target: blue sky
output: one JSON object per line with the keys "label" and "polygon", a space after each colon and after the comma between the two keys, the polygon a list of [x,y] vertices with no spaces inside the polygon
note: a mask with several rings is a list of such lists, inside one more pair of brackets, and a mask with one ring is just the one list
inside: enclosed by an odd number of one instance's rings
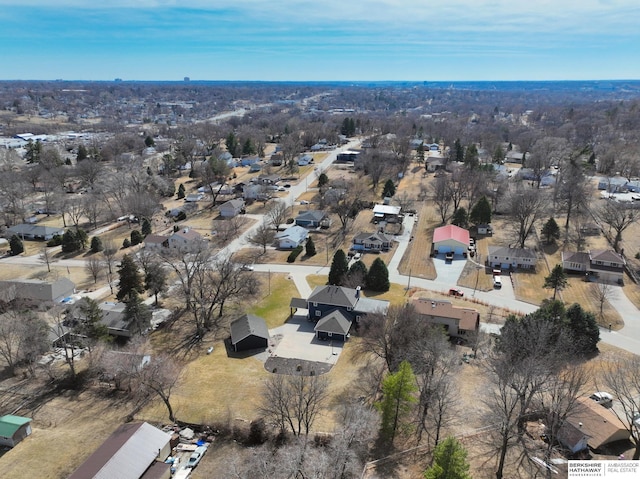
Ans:
{"label": "blue sky", "polygon": [[323,81],[410,80],[414,81],[640,79],[640,1],[634,0],[227,0],[31,0],[0,0],[0,79],[51,79],[112,80],[117,77],[127,80],[179,80],[188,75],[192,80]]}

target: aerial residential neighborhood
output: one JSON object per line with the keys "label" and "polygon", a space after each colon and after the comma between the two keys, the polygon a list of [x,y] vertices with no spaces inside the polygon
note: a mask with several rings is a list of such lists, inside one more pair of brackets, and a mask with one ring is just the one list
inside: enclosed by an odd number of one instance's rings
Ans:
{"label": "aerial residential neighborhood", "polygon": [[[325,472],[312,477],[422,477],[440,443],[452,437],[466,448],[472,477],[531,477],[555,470],[566,475],[569,460],[640,458],[638,355],[640,351],[640,226],[637,205],[637,145],[595,143],[614,122],[608,108],[615,103],[630,133],[638,118],[637,97],[621,87],[622,102],[607,92],[564,91],[551,103],[536,90],[493,90],[478,86],[472,102],[467,91],[424,86],[264,85],[260,88],[182,82],[133,86],[126,82],[2,82],[0,92],[0,234],[0,357],[4,370],[0,387],[0,441],[7,449],[0,458],[4,477],[182,477],[277,477],[296,453]],[[612,155],[609,150],[625,146],[630,155]],[[592,136],[584,137],[583,122],[589,122]]]}

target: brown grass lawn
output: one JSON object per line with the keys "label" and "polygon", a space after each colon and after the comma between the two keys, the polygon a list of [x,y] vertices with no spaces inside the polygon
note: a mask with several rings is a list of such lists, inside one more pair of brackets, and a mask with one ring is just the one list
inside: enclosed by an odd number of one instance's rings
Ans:
{"label": "brown grass lawn", "polygon": [[430,255],[433,237],[433,231],[435,227],[439,225],[439,220],[435,216],[432,206],[425,204],[417,209],[418,213],[417,224],[414,228],[414,238],[410,243],[399,265],[399,273],[407,275],[411,272],[411,276],[434,280],[437,275]]}
{"label": "brown grass lawn", "polygon": [[20,413],[33,418],[33,432],[31,436],[0,457],[0,466],[2,470],[2,477],[8,479],[21,479],[27,477],[43,479],[55,479],[68,476],[120,425],[124,422],[126,414],[134,408],[131,404],[112,399],[108,399],[98,391],[90,390],[79,394],[67,394],[51,399],[32,411],[20,411]]}

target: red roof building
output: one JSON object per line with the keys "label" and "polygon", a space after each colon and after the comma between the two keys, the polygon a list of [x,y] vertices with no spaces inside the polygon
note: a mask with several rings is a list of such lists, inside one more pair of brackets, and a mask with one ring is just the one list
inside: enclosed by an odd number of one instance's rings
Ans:
{"label": "red roof building", "polygon": [[433,250],[437,253],[444,253],[453,252],[457,254],[462,254],[467,252],[470,236],[468,230],[454,225],[447,225],[435,229],[433,236]]}

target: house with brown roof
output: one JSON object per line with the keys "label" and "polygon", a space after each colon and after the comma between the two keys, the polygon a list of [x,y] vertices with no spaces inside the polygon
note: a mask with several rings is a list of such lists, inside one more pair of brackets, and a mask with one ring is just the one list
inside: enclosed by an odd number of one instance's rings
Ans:
{"label": "house with brown roof", "polygon": [[[587,436],[587,442],[589,447],[594,450],[598,450],[610,443],[628,439],[630,434],[624,423],[609,409],[604,407],[588,397],[582,397],[577,399],[576,406],[564,424],[569,424],[572,428],[581,431],[583,435]],[[564,431],[564,425],[560,430],[559,439],[571,434],[569,430]]]}
{"label": "house with brown roof", "polygon": [[562,266],[566,271],[571,272],[584,273],[599,281],[622,283],[624,276],[625,259],[619,254],[612,250],[591,250],[587,252],[562,252]]}
{"label": "house with brown roof", "polygon": [[161,251],[163,248],[168,247],[168,236],[152,234],[148,234],[144,239],[144,243],[145,249],[152,251]]}
{"label": "house with brown roof", "polygon": [[417,313],[430,323],[443,326],[449,336],[463,338],[468,337],[479,330],[480,315],[478,311],[472,308],[454,306],[450,301],[429,299],[425,298],[414,298],[411,303]]}

